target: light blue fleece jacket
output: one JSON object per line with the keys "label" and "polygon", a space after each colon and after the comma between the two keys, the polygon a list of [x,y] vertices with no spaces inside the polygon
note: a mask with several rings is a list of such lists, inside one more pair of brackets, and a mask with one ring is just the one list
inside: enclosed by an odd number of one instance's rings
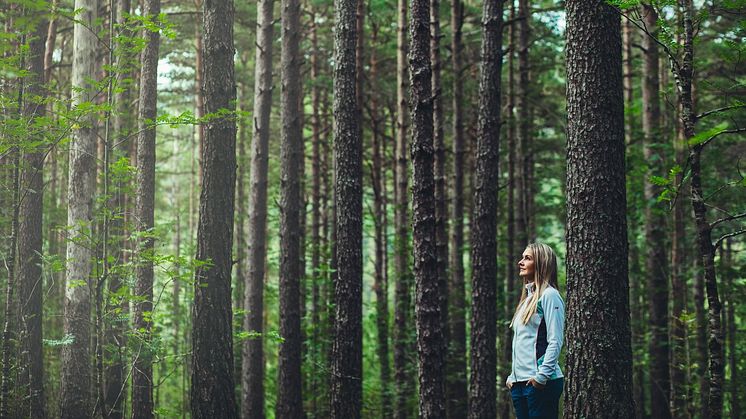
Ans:
{"label": "light blue fleece jacket", "polygon": [[[565,315],[565,306],[559,291],[549,285],[540,297],[536,312],[525,325],[521,320],[515,321],[513,325],[514,334],[512,344],[512,371],[506,382],[521,382],[534,378],[538,383],[543,384],[552,379],[563,377],[558,361],[563,342]],[[529,297],[534,290],[533,284],[527,284]],[[526,306],[522,306],[518,309],[523,311]],[[519,312],[517,319],[522,317]]]}

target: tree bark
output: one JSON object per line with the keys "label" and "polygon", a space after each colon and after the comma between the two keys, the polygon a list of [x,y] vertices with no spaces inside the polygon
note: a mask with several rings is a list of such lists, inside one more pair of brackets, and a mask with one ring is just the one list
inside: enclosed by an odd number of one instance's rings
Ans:
{"label": "tree bark", "polygon": [[632,394],[632,361],[629,318],[629,307],[624,146],[624,110],[622,78],[620,17],[617,11],[607,4],[570,0],[567,4],[567,82],[568,121],[567,132],[567,287],[568,291],[566,391],[564,417],[583,417],[606,418],[633,417],[635,412]]}
{"label": "tree bark", "polygon": [[453,0],[451,11],[452,38],[451,43],[451,64],[453,75],[453,133],[452,149],[453,153],[453,179],[451,203],[450,262],[450,275],[448,288],[450,308],[449,317],[449,340],[447,370],[447,413],[449,418],[458,418],[466,416],[468,396],[466,356],[466,314],[463,259],[464,203],[464,151],[465,147],[463,110],[464,96],[463,88],[464,78],[462,31],[464,7],[462,0]]}
{"label": "tree bark", "polygon": [[[43,348],[42,344],[43,288],[41,265],[42,261],[43,219],[43,170],[45,145],[24,153],[24,163],[20,175],[20,193],[17,248],[17,278],[19,289],[22,335],[22,350],[24,355],[21,361],[23,374],[22,383],[28,387],[23,389],[24,393],[23,415],[28,414],[32,418],[45,418],[43,382]],[[40,19],[29,43],[29,52],[26,68],[30,76],[25,80],[23,118],[28,120],[28,126],[33,127],[36,119],[45,115],[45,105],[36,98],[46,98],[44,72],[44,62],[45,44],[48,26],[46,19]],[[43,132],[37,131],[31,135],[43,137]]]}
{"label": "tree bark", "polygon": [[517,46],[518,68],[518,80],[516,96],[517,122],[518,127],[517,134],[517,180],[518,210],[515,215],[516,219],[516,237],[517,247],[522,248],[534,239],[531,229],[533,224],[532,217],[533,187],[531,176],[533,162],[529,98],[530,90],[529,47],[530,33],[529,20],[530,20],[529,0],[518,0],[518,13],[516,22],[518,27],[518,42]]}
{"label": "tree bark", "polygon": [[299,106],[301,94],[300,73],[301,56],[299,51],[300,33],[300,0],[283,0],[281,7],[282,42],[281,63],[281,118],[282,122],[281,139],[280,260],[280,333],[284,340],[280,347],[278,362],[278,396],[276,410],[277,417],[281,419],[302,417],[303,411],[301,389],[301,353],[302,349],[300,308],[301,262],[301,243],[298,233],[301,227],[299,207],[302,201],[301,179],[298,172],[303,156],[303,140]]}
{"label": "tree bark", "polygon": [[[234,390],[231,291],[231,251],[234,215],[236,163],[236,124],[231,114],[211,118],[204,123],[205,142],[202,153],[203,171],[200,199],[200,211],[197,236],[197,259],[208,263],[196,268],[194,305],[192,311],[192,331],[191,412],[193,418],[236,418],[237,414]],[[234,110],[236,97],[234,71],[233,21],[234,9],[231,0],[205,1],[203,13],[204,45],[204,67],[211,70],[205,73],[202,87],[206,115]]]}
{"label": "tree bark", "polygon": [[[94,114],[87,113],[79,122],[79,129],[74,129],[69,158],[68,203],[68,228],[64,328],[64,334],[73,336],[72,344],[63,346],[61,358],[62,369],[61,388],[61,417],[74,419],[91,416],[90,383],[90,320],[91,262],[94,256],[87,239],[93,231],[93,196],[95,192],[96,162],[96,138]],[[97,2],[93,0],[75,0],[75,10],[81,10],[74,25],[73,50],[72,86],[84,89],[73,96],[73,107],[92,100],[93,94],[89,80],[95,80],[96,76],[94,72],[97,40],[94,27],[97,16]]]}
{"label": "tree bark", "polygon": [[[257,34],[255,60],[253,130],[251,152],[248,239],[249,268],[245,288],[245,307],[244,330],[251,333],[263,333],[263,314],[264,310],[263,297],[266,250],[268,162],[272,91],[272,42],[274,29],[273,20],[274,0],[261,0],[257,5]],[[256,338],[248,338],[243,344],[242,389],[242,417],[246,419],[260,419],[265,416],[264,405],[264,370],[265,364],[263,348],[264,339],[260,336]]]}
{"label": "tree bark", "polygon": [[496,337],[497,303],[496,299],[497,251],[498,180],[499,142],[501,104],[502,24],[503,0],[490,0],[484,2],[482,20],[481,68],[480,76],[477,142],[474,155],[475,164],[474,204],[472,220],[472,256],[471,365],[469,408],[469,418],[493,418],[497,415],[496,396]]}
{"label": "tree bark", "polygon": [[[152,364],[154,355],[152,345],[153,277],[154,238],[153,233],[154,224],[156,136],[155,121],[157,114],[157,75],[160,38],[158,31],[146,30],[144,35],[148,42],[141,55],[140,88],[138,117],[136,206],[135,210],[136,230],[141,234],[137,249],[136,280],[134,294],[137,298],[133,304],[134,326],[138,342],[137,351],[134,355],[134,366],[132,380],[132,406],[133,418],[152,419],[154,406],[153,393],[153,373]],[[160,12],[160,0],[147,0],[144,5],[143,15],[156,24]]]}

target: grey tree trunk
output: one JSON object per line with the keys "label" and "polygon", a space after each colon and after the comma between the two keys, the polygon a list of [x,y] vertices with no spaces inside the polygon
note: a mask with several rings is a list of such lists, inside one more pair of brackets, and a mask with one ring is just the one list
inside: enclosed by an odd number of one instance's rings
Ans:
{"label": "grey tree trunk", "polygon": [[624,142],[624,122],[620,16],[609,4],[571,0],[567,4],[567,100],[568,104],[567,151],[567,324],[566,328],[567,356],[564,417],[627,418],[635,415],[632,393],[632,361],[629,307]]}
{"label": "grey tree trunk", "polygon": [[[248,239],[248,273],[245,286],[245,307],[244,329],[248,332],[263,333],[263,297],[265,270],[267,215],[267,189],[270,118],[272,98],[272,59],[273,17],[274,0],[260,0],[257,5],[257,42],[255,63],[254,110],[250,177]],[[263,338],[248,339],[243,343],[242,390],[241,414],[244,419],[260,419],[265,416],[264,405],[264,372],[265,362],[263,348]]]}
{"label": "grey tree trunk", "polygon": [[[238,417],[235,399],[232,327],[231,270],[231,252],[233,231],[236,166],[236,123],[232,116],[211,117],[204,125],[205,140],[202,155],[203,169],[197,239],[197,260],[210,262],[198,267],[195,273],[194,305],[192,311],[192,352],[190,401],[192,418],[234,418]],[[204,40],[204,68],[208,68],[202,86],[206,114],[213,114],[222,110],[232,112],[235,108],[235,96],[233,25],[234,8],[231,0],[204,2],[203,18]]]}
{"label": "grey tree trunk", "polygon": [[474,155],[475,164],[474,205],[472,219],[472,252],[471,256],[472,272],[471,348],[469,414],[471,419],[496,417],[497,412],[496,376],[497,372],[496,336],[497,308],[496,293],[497,251],[498,179],[499,143],[501,102],[502,26],[503,0],[488,0],[483,2],[481,60],[477,141]]}
{"label": "grey tree trunk", "polygon": [[[136,203],[135,210],[136,230],[142,235],[137,246],[136,281],[133,295],[138,296],[133,305],[134,326],[137,332],[137,351],[134,355],[134,367],[132,377],[132,406],[133,418],[149,419],[153,417],[154,402],[153,398],[152,339],[151,335],[153,302],[153,274],[154,238],[151,231],[154,227],[156,135],[154,122],[157,115],[157,82],[158,56],[160,40],[159,31],[144,31],[147,43],[141,55],[139,106],[138,115]],[[143,15],[155,23],[160,13],[160,0],[147,0],[144,4]]]}
{"label": "grey tree trunk", "polygon": [[[87,114],[78,121],[79,128],[73,131],[73,139],[70,146],[68,190],[68,227],[64,326],[64,334],[73,336],[73,343],[62,347],[61,407],[60,414],[62,418],[75,419],[92,415],[91,390],[90,326],[91,264],[94,256],[91,244],[86,241],[93,231],[93,196],[95,192],[96,162],[96,138],[94,114]],[[75,10],[81,10],[74,25],[73,44],[72,86],[85,89],[73,96],[73,106],[92,100],[93,92],[89,80],[95,80],[95,66],[97,38],[94,24],[97,18],[97,2],[93,0],[75,0]]]}

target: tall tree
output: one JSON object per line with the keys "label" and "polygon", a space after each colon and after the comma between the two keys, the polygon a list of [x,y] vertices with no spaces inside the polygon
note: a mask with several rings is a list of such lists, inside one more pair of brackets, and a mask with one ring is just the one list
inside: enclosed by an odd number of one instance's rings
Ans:
{"label": "tall tree", "polygon": [[[20,193],[17,248],[17,275],[21,313],[22,341],[21,371],[25,375],[20,379],[24,394],[23,414],[33,418],[45,418],[43,382],[42,324],[43,310],[43,288],[41,267],[43,226],[43,174],[44,152],[40,147],[26,151],[23,159],[26,163],[20,174]],[[34,136],[43,137],[43,130],[36,128],[37,118],[45,116],[45,105],[42,100],[45,96],[44,62],[45,44],[48,25],[46,20],[32,14],[32,18],[38,19],[34,31],[31,35],[26,69],[30,76],[25,81],[23,115]]]}
{"label": "tall tree", "polygon": [[567,359],[565,417],[596,417],[601,418],[634,417],[634,404],[632,397],[632,358],[630,342],[626,214],[624,143],[624,109],[622,79],[620,16],[613,7],[605,3],[570,0],[567,4],[567,104],[568,108],[567,145],[567,281],[568,296],[567,337],[568,346]]}
{"label": "tall tree", "polygon": [[412,167],[413,245],[415,289],[415,304],[418,362],[419,400],[419,418],[440,418],[445,416],[445,391],[444,359],[445,351],[443,329],[442,304],[445,297],[441,293],[435,228],[437,223],[436,216],[434,165],[434,123],[431,56],[431,0],[413,0],[411,4],[410,32],[411,46],[409,53],[411,94],[410,105],[412,120],[412,145],[411,149]]}
{"label": "tall tree", "polygon": [[[158,29],[147,29],[144,34],[147,42],[141,56],[139,107],[138,112],[137,159],[137,182],[135,215],[137,231],[141,234],[138,246],[138,258],[136,266],[136,280],[134,293],[137,298],[133,306],[134,324],[138,334],[139,341],[132,381],[132,404],[133,418],[152,418],[154,409],[153,392],[153,372],[152,368],[153,356],[151,337],[153,302],[153,283],[154,229],[156,133],[155,124],[157,109],[157,77],[160,36]],[[144,4],[143,15],[157,26],[160,10],[160,0],[147,0]]]}
{"label": "tall tree", "polygon": [[497,413],[496,398],[496,336],[497,306],[496,296],[497,254],[498,171],[501,97],[502,37],[503,0],[487,0],[483,4],[480,83],[479,84],[479,104],[476,148],[474,153],[475,163],[474,204],[472,219],[472,252],[471,257],[472,269],[471,365],[469,408],[469,418],[495,417]]}
{"label": "tall tree", "polygon": [[300,68],[301,63],[300,46],[300,0],[282,0],[281,5],[282,46],[281,59],[281,159],[280,274],[280,333],[284,340],[280,346],[278,364],[278,391],[276,413],[278,418],[297,418],[303,415],[301,380],[301,355],[302,347],[300,301],[302,268],[301,267],[301,241],[298,233],[301,227],[299,207],[302,201],[301,176],[298,172],[303,156],[303,141],[301,121],[300,100],[302,94]]}
{"label": "tall tree", "polygon": [[[644,189],[645,208],[644,212],[645,246],[647,256],[645,260],[645,269],[652,335],[650,341],[650,395],[653,418],[670,418],[670,385],[669,362],[668,311],[668,262],[665,241],[665,221],[659,201],[656,186],[649,181],[645,181]],[[642,97],[643,106],[642,123],[644,137],[643,154],[648,166],[646,178],[662,172],[662,157],[657,140],[660,136],[659,71],[659,59],[658,46],[653,37],[645,36],[643,40],[643,70]],[[642,4],[642,11],[645,27],[656,37],[658,16],[652,5]]]}
{"label": "tall tree", "polygon": [[[95,190],[96,162],[96,136],[94,115],[89,112],[81,117],[74,132],[69,154],[68,205],[68,231],[65,302],[64,333],[73,337],[73,343],[62,347],[61,409],[60,414],[63,418],[74,418],[87,417],[91,414],[90,385],[90,296],[91,266],[93,257],[92,246],[87,242],[93,228],[93,198]],[[72,86],[79,89],[73,94],[73,106],[89,105],[95,93],[90,83],[95,80],[96,36],[97,2],[93,0],[75,0],[75,10],[80,11],[74,24],[73,45]]]}
{"label": "tall tree", "polygon": [[468,395],[466,357],[466,313],[463,258],[464,238],[464,152],[465,148],[463,106],[464,102],[464,74],[462,33],[464,6],[462,0],[453,0],[451,10],[452,37],[451,42],[451,68],[453,75],[453,86],[452,111],[453,117],[452,128],[453,180],[451,202],[450,260],[449,297],[449,340],[447,370],[447,413],[449,417],[462,417],[467,408]]}
{"label": "tall tree", "polygon": [[191,413],[193,418],[233,418],[238,417],[234,391],[231,291],[231,253],[233,228],[236,166],[236,123],[230,112],[234,110],[236,97],[234,71],[233,21],[234,9],[232,0],[205,1],[203,13],[204,45],[204,67],[211,70],[205,73],[202,87],[206,115],[215,115],[204,123],[205,142],[202,152],[203,171],[200,198],[200,211],[197,238],[197,260],[207,262],[198,267],[195,272],[194,305],[192,311]]}
{"label": "tall tree", "polygon": [[394,349],[394,365],[396,400],[394,416],[398,419],[409,417],[408,397],[414,389],[411,361],[411,281],[409,268],[408,231],[408,181],[407,148],[408,117],[407,110],[407,81],[408,77],[407,54],[407,0],[397,0],[397,75],[395,173],[395,252],[394,269],[396,273],[395,298],[395,320],[393,337]]}
{"label": "tall tree", "polygon": [[[272,99],[272,42],[274,29],[273,18],[274,0],[259,0],[257,7],[257,34],[255,60],[253,131],[251,151],[248,240],[249,267],[245,287],[245,310],[244,329],[249,332],[262,333],[264,306],[263,301],[266,249],[268,164],[271,107]],[[247,339],[243,344],[242,389],[241,416],[247,419],[264,418],[264,364],[263,339]]]}
{"label": "tall tree", "polygon": [[529,0],[518,0],[518,13],[516,22],[518,27],[517,33],[518,79],[516,97],[517,119],[518,128],[517,133],[517,165],[518,175],[517,180],[518,210],[516,214],[516,238],[518,246],[524,246],[533,239],[532,227],[533,223],[533,200],[532,167],[533,163],[529,98],[530,82],[529,44],[530,36],[529,18],[530,19]]}
{"label": "tall tree", "polygon": [[331,418],[359,418],[361,414],[362,396],[362,154],[362,134],[357,90],[359,86],[357,79],[356,60],[357,26],[349,24],[355,17],[358,0],[336,0],[335,4],[334,97],[333,103],[334,125],[334,156],[336,163],[335,186],[337,241],[336,251],[338,264],[334,297],[336,307],[332,356],[331,385]]}

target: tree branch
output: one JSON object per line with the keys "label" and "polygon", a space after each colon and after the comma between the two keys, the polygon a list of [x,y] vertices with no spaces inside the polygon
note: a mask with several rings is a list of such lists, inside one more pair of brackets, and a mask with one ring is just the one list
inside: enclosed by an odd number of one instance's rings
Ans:
{"label": "tree branch", "polygon": [[746,104],[737,104],[739,105],[735,105],[719,108],[704,112],[696,116],[696,120],[698,120],[704,118],[713,114],[722,112],[734,109],[742,108],[746,107]]}
{"label": "tree branch", "polygon": [[746,217],[746,212],[743,213],[734,215],[726,217],[724,217],[713,222],[710,226],[711,229],[722,223],[742,218]]}
{"label": "tree branch", "polygon": [[713,140],[722,134],[738,133],[742,132],[746,132],[746,127],[744,128],[740,128],[729,130],[724,130],[717,133],[712,136],[705,141],[701,144],[700,148],[703,148]]}
{"label": "tree branch", "polygon": [[723,241],[728,239],[729,238],[737,236],[746,233],[746,229],[745,229],[727,234],[724,235],[719,238],[714,245],[714,249],[712,250],[717,250],[717,248],[721,245]]}

